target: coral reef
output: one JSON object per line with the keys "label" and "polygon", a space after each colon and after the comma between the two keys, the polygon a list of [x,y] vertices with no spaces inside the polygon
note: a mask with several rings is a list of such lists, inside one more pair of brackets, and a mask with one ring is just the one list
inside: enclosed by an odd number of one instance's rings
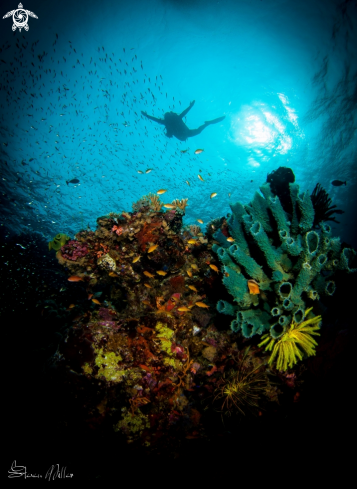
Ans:
{"label": "coral reef", "polygon": [[[163,208],[156,195],[148,194],[133,205],[133,211],[98,217],[96,231],[81,231],[55,255],[71,277],[70,286],[82,291],[84,298],[63,341],[54,357],[53,364],[65,376],[70,375],[68,382],[83,401],[78,419],[89,420],[90,427],[110,426],[123,440],[157,450],[171,446],[177,447],[187,439],[206,438],[210,429],[209,416],[230,415],[230,420],[242,415],[257,416],[278,409],[280,397],[288,390],[296,391],[303,370],[296,362],[315,353],[315,341],[311,336],[319,334],[320,316],[314,316],[311,308],[320,297],[333,295],[336,288],[334,273],[355,272],[356,251],[341,246],[339,239],[332,238],[329,226],[323,222],[314,230],[314,209],[308,193],[299,196],[299,187],[294,183],[289,184],[290,216],[268,183],[261,187],[262,195],[256,193],[250,205],[231,204],[232,215],[210,221],[205,236],[198,226],[183,227],[184,206]],[[96,393],[92,398],[87,392],[89,387]]]}

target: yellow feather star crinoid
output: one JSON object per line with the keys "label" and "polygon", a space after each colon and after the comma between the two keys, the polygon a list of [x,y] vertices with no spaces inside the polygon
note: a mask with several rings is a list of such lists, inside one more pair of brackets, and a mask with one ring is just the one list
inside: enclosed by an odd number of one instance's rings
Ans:
{"label": "yellow feather star crinoid", "polygon": [[312,308],[308,308],[305,313],[305,321],[298,324],[293,320],[290,326],[282,336],[276,339],[272,338],[268,333],[262,336],[262,342],[257,346],[260,347],[266,345],[265,351],[273,351],[268,363],[271,366],[278,355],[276,367],[280,371],[285,371],[289,368],[292,368],[298,361],[303,359],[304,352],[308,356],[313,356],[316,354],[315,347],[318,344],[312,336],[315,335],[320,335],[319,331],[319,324],[321,320],[321,316],[316,316],[310,319],[306,319]]}

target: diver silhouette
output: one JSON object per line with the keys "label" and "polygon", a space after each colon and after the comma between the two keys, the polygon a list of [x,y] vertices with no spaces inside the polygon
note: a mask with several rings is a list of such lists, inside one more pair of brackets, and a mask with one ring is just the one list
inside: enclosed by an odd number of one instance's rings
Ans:
{"label": "diver silhouette", "polygon": [[186,125],[182,120],[193,106],[196,101],[192,101],[187,109],[184,110],[181,114],[177,114],[171,111],[164,114],[164,119],[160,119],[149,115],[145,112],[141,111],[142,115],[143,115],[149,119],[160,124],[165,125],[166,132],[166,136],[170,138],[174,136],[181,141],[186,141],[187,138],[195,136],[201,133],[208,125],[215,124],[224,120],[225,116],[220,117],[211,121],[207,121],[196,129],[189,129]]}

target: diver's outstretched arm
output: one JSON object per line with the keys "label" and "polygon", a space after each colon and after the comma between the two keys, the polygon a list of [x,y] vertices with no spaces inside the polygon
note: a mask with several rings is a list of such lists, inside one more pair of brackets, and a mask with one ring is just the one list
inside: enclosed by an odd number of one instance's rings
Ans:
{"label": "diver's outstretched arm", "polygon": [[195,102],[195,100],[191,102],[188,108],[184,110],[180,115],[179,113],[179,117],[182,119],[189,111],[193,106]]}
{"label": "diver's outstretched arm", "polygon": [[163,119],[159,119],[149,115],[146,112],[142,111],[141,110],[141,114],[148,118],[149,119],[160,124],[165,124],[164,120]]}

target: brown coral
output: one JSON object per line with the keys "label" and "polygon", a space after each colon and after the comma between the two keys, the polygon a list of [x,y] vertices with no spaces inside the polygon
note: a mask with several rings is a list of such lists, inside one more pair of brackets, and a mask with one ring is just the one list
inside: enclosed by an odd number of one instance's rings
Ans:
{"label": "brown coral", "polygon": [[184,211],[185,211],[185,209],[188,204],[187,205],[188,198],[180,200],[178,199],[177,199],[172,202],[172,204]]}
{"label": "brown coral", "polygon": [[159,212],[161,209],[163,205],[163,204],[160,200],[160,199],[157,195],[150,193],[149,193],[147,197],[149,199],[150,203],[150,209],[155,212]]}
{"label": "brown coral", "polygon": [[200,226],[196,225],[190,225],[189,228],[190,232],[192,236],[197,236],[201,231],[201,230]]}

